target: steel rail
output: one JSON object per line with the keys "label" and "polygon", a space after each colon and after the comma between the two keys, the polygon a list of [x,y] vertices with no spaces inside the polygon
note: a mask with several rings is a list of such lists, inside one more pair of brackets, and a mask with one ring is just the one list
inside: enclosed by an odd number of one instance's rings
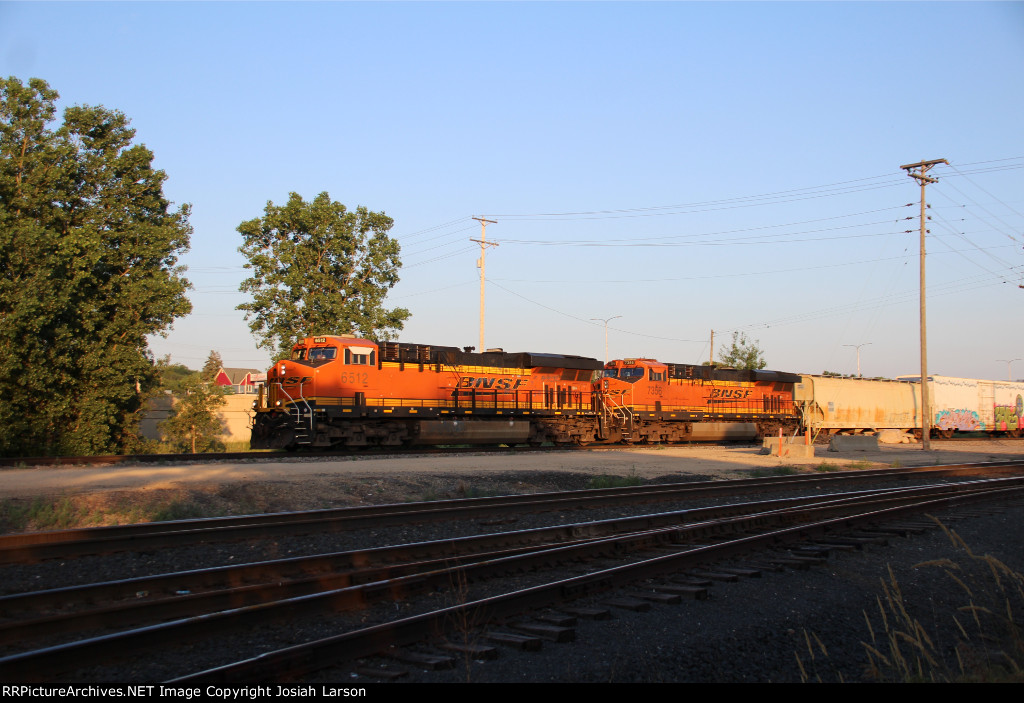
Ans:
{"label": "steel rail", "polygon": [[377,654],[390,648],[436,638],[471,617],[473,622],[491,622],[541,608],[626,586],[642,579],[654,577],[778,545],[824,536],[830,533],[962,503],[1017,497],[1022,489],[1014,488],[982,494],[953,497],[890,508],[790,527],[638,562],[433,611],[260,655],[249,659],[173,679],[172,684],[256,682],[290,679],[336,666],[343,662]]}
{"label": "steel rail", "polygon": [[[437,568],[454,559],[475,561],[535,549],[537,545],[570,544],[629,532],[784,509],[829,502],[860,500],[873,496],[916,495],[938,491],[953,492],[988,484],[990,480],[787,498],[633,516],[498,533],[193,570],[0,596],[0,633],[0,644],[23,642],[57,632],[65,634],[86,629],[145,622],[264,602],[270,598],[266,584],[274,583],[275,599],[396,577]],[[75,609],[64,613],[70,603]]]}
{"label": "steel rail", "polygon": [[[843,499],[800,510],[792,508],[685,526],[677,526],[539,550],[512,557],[500,557],[421,574],[410,575],[389,581],[372,583],[230,610],[56,646],[0,659],[0,678],[7,680],[32,679],[111,660],[118,652],[134,655],[143,650],[164,645],[171,641],[189,640],[200,635],[253,624],[258,621],[291,617],[304,612],[337,611],[361,607],[384,598],[407,597],[428,588],[464,582],[587,557],[617,556],[639,550],[668,545],[677,547],[685,540],[719,538],[728,530],[765,530],[780,524],[789,525],[808,519],[806,514],[834,514],[866,509],[863,504]],[[923,498],[900,493],[895,496],[881,494],[868,498],[868,505],[921,504]],[[1000,484],[1010,481],[1017,485],[1012,489],[993,488],[995,481],[973,492],[989,496],[1024,490],[1024,479],[1003,479]],[[928,506],[946,504],[968,494],[964,486],[957,495],[923,501]],[[944,494],[956,486],[942,486]]]}
{"label": "steel rail", "polygon": [[762,490],[791,490],[803,486],[932,475],[973,475],[1009,472],[1024,467],[1021,459],[940,466],[871,470],[678,484],[656,484],[644,486],[398,504],[172,521],[54,531],[0,535],[0,564],[24,563],[53,558],[65,558],[144,548],[161,548],[198,539],[226,541],[357,529],[431,520],[461,519],[557,509],[561,510],[624,503],[692,499]]}

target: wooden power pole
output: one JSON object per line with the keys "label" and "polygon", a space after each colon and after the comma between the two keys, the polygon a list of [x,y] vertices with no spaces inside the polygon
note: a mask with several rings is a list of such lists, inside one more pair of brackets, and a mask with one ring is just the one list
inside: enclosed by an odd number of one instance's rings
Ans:
{"label": "wooden power pole", "polygon": [[920,184],[921,193],[920,206],[920,346],[921,368],[921,411],[922,447],[924,451],[930,450],[930,434],[931,422],[929,398],[927,363],[926,308],[925,264],[926,206],[925,188],[928,183],[935,183],[938,179],[925,175],[931,168],[939,164],[949,164],[945,158],[904,165],[900,168],[907,171],[909,176],[917,180]]}
{"label": "wooden power pole", "polygon": [[481,223],[481,239],[470,239],[480,244],[480,257],[477,262],[477,265],[480,270],[480,302],[479,325],[479,344],[478,353],[483,353],[486,349],[484,345],[485,335],[485,260],[486,248],[489,246],[497,246],[499,243],[486,241],[486,225],[496,223],[496,221],[488,220],[482,217],[472,217]]}

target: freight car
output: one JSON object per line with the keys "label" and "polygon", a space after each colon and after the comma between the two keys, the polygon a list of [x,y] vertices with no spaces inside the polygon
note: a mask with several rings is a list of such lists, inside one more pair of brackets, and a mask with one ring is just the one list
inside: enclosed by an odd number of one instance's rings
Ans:
{"label": "freight car", "polygon": [[[823,433],[827,435],[897,430],[921,438],[921,395],[920,376],[900,376],[895,380],[876,380],[815,376],[804,376],[794,389],[794,398],[802,425],[816,434]],[[1020,437],[1024,432],[1024,383],[1018,383],[937,376],[929,376],[929,399],[932,433],[943,438],[952,437],[955,432],[982,431],[994,435]]]}
{"label": "freight car", "polygon": [[809,429],[815,435],[854,434],[887,430],[910,432],[921,428],[920,407],[920,385],[912,382],[805,375],[794,386],[794,398],[802,427]]}
{"label": "freight car", "polygon": [[[955,432],[984,432],[1017,438],[1024,434],[1024,383],[1004,381],[981,380],[929,375],[929,402],[934,430],[940,437],[952,437]],[[920,375],[899,377],[920,386]]]}
{"label": "freight car", "polygon": [[307,337],[294,346],[290,359],[280,360],[268,371],[266,384],[254,405],[255,415],[251,443],[252,448],[348,447],[459,444],[582,442],[593,438],[600,411],[592,388],[604,365],[596,359],[566,355],[491,351],[477,353],[452,347],[390,342],[377,342],[348,335]]}

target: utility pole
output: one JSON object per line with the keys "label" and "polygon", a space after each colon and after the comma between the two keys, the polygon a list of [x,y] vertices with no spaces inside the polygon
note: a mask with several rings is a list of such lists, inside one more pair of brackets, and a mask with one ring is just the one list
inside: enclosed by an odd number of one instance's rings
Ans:
{"label": "utility pole", "polygon": [[1012,381],[1011,370],[1011,366],[1012,362],[1021,360],[1023,359],[1017,358],[1018,359],[1004,360],[997,360],[995,361],[1003,362],[1007,363],[1008,367],[1007,373],[1008,375],[1008,381]]}
{"label": "utility pole", "polygon": [[714,329],[711,330],[710,342],[709,365],[714,365],[713,355],[714,349]]}
{"label": "utility pole", "polygon": [[481,223],[481,239],[470,239],[480,244],[480,257],[477,262],[477,265],[480,270],[480,302],[479,325],[479,344],[478,353],[482,353],[486,351],[484,343],[485,335],[485,260],[486,248],[489,246],[498,246],[498,242],[486,242],[486,225],[496,223],[496,221],[488,220],[482,217],[472,217]]}
{"label": "utility pole", "polygon": [[862,377],[861,371],[860,358],[860,347],[872,344],[873,343],[863,343],[858,345],[847,344],[842,346],[851,347],[856,347],[857,351],[857,373],[858,377]]}
{"label": "utility pole", "polygon": [[604,323],[605,339],[605,366],[608,362],[608,324],[611,320],[620,318],[623,316],[619,315],[607,319],[603,318],[589,318],[592,320],[597,321],[601,321]]}
{"label": "utility pole", "polygon": [[927,183],[934,183],[938,180],[924,174],[939,163],[948,165],[947,159],[939,159],[903,165],[901,169],[906,170],[910,177],[918,180],[921,190],[920,217],[920,340],[921,376],[922,448],[925,452],[930,450],[930,429],[931,425],[928,384],[927,364],[925,270],[926,200],[925,191]]}

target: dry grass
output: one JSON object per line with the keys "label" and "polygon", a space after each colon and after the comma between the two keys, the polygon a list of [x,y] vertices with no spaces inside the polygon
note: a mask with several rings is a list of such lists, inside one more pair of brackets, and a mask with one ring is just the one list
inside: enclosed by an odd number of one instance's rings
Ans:
{"label": "dry grass", "polygon": [[[926,612],[937,604],[912,603],[908,598],[891,568],[876,599],[876,612],[863,612],[868,636],[862,643],[868,658],[867,677],[874,681],[893,682],[1024,682],[1024,643],[1021,630],[1021,611],[1024,607],[1024,576],[990,555],[976,555],[959,536],[936,520],[949,538],[956,551],[956,559],[944,558],[920,563],[914,566],[926,578],[941,578],[947,582],[955,605],[946,613],[939,612],[931,631],[923,625],[917,613]],[[807,655],[795,654],[803,681],[823,681],[821,670],[831,671],[826,647],[814,634],[804,631]]]}

